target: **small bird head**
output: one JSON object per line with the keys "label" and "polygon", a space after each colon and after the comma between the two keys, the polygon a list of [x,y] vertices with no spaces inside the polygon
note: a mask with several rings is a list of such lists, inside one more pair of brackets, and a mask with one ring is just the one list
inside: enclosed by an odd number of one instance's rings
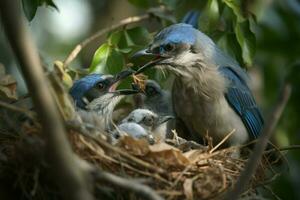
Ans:
{"label": "small bird head", "polygon": [[138,84],[134,83],[132,84],[132,88],[135,90],[139,90],[142,94],[149,98],[158,96],[162,95],[163,91],[160,86],[156,81],[152,80],[146,80],[145,84],[145,88],[143,90]]}
{"label": "small bird head", "polygon": [[120,81],[125,78],[132,74],[134,72],[131,70],[126,70],[119,73],[114,76],[110,75],[96,74],[91,74],[84,77],[76,81],[75,82],[70,90],[70,94],[74,100],[76,106],[83,109],[86,109],[86,107],[89,103],[98,98],[102,97],[106,95],[110,97],[113,97],[117,96],[137,93],[137,91],[131,89],[121,90],[116,90],[119,82]]}
{"label": "small bird head", "polygon": [[206,35],[189,24],[180,23],[178,24],[172,25],[166,28],[161,31],[155,36],[153,41],[147,49],[140,51],[133,55],[133,58],[141,56],[152,56],[155,58],[153,60],[142,67],[136,72],[136,74],[140,73],[149,68],[153,66],[164,66],[170,70],[179,73],[187,69],[193,67],[197,63],[209,63],[213,62],[215,64],[219,59],[223,59],[224,55],[221,55],[222,58],[216,58],[220,53],[214,42]]}
{"label": "small bird head", "polygon": [[175,118],[172,116],[159,116],[155,113],[147,109],[135,109],[137,110],[133,110],[126,118],[122,120],[122,123],[133,122],[134,122],[140,125],[144,128],[149,131],[152,131],[162,124],[168,121],[169,120]]}

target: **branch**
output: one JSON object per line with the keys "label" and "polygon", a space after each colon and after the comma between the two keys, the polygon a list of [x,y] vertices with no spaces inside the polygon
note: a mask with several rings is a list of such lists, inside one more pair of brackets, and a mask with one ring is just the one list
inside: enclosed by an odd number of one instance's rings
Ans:
{"label": "branch", "polygon": [[291,145],[289,146],[277,148],[276,149],[274,148],[268,150],[263,153],[267,154],[275,151],[283,151],[296,150],[300,150],[300,145]]}
{"label": "branch", "polygon": [[25,79],[28,89],[31,93],[38,117],[40,119],[47,147],[47,152],[49,157],[49,161],[52,167],[53,179],[57,181],[58,186],[60,186],[62,194],[65,199],[79,200],[84,199],[90,200],[93,199],[88,189],[83,172],[76,164],[75,159],[67,139],[63,123],[54,100],[49,90],[49,84],[48,80],[43,72],[37,51],[28,30],[25,25],[24,20],[21,14],[20,2],[17,0],[0,0],[0,14],[6,35],[20,65],[24,79]]}
{"label": "branch", "polygon": [[146,15],[142,15],[130,17],[127,18],[122,20],[116,24],[114,24],[110,27],[105,28],[98,31],[95,34],[84,40],[75,47],[71,52],[66,59],[63,64],[64,69],[65,68],[75,59],[82,49],[95,40],[100,37],[109,32],[119,28],[127,25],[145,20],[151,17],[150,16],[149,14],[148,14],[144,14]]}
{"label": "branch", "polygon": [[35,115],[35,112],[25,109],[21,107],[18,107],[14,105],[4,102],[0,100],[0,107],[2,107],[8,110],[10,110],[14,112],[22,113],[28,116],[29,118],[34,119]]}
{"label": "branch", "polygon": [[278,100],[273,111],[270,115],[262,131],[259,139],[254,148],[254,150],[246,165],[245,169],[241,174],[234,187],[233,190],[229,191],[225,197],[225,199],[237,200],[241,194],[255,172],[258,165],[260,161],[264,151],[268,143],[270,137],[273,132],[286,105],[290,96],[291,92],[291,87],[289,84],[285,83]]}
{"label": "branch", "polygon": [[163,200],[163,198],[159,196],[156,192],[149,187],[133,180],[129,180],[112,174],[110,173],[96,170],[93,174],[97,181],[98,180],[106,182],[104,183],[109,183],[113,185],[121,188],[127,190],[131,191],[143,197],[145,198],[143,199],[154,200]]}

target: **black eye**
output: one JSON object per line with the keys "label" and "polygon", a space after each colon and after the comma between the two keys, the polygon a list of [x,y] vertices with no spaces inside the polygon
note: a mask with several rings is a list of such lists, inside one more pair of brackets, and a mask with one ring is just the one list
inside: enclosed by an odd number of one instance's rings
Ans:
{"label": "black eye", "polygon": [[169,52],[175,49],[175,45],[170,43],[169,43],[165,45],[164,44],[163,49],[167,52]]}
{"label": "black eye", "polygon": [[105,88],[103,87],[105,87],[103,83],[98,83],[98,88],[101,90]]}
{"label": "black eye", "polygon": [[129,122],[133,122],[133,118],[129,118],[128,121]]}
{"label": "black eye", "polygon": [[154,96],[157,92],[156,91],[153,87],[146,87],[146,94],[150,96]]}
{"label": "black eye", "polygon": [[154,121],[153,117],[144,117],[143,119],[143,123],[147,126],[153,126]]}

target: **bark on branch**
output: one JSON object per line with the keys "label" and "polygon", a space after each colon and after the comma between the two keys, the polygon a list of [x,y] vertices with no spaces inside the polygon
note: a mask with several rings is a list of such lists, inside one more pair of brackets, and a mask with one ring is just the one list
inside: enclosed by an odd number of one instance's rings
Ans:
{"label": "bark on branch", "polygon": [[49,160],[53,169],[53,177],[61,188],[62,193],[65,199],[81,200],[83,199],[88,200],[93,199],[88,189],[83,171],[75,164],[75,160],[70,146],[67,140],[64,126],[56,105],[49,91],[49,84],[47,79],[43,72],[37,51],[29,33],[25,25],[24,20],[21,14],[20,1],[16,0],[0,0],[0,12],[2,21],[7,37],[19,63],[29,91],[30,91],[38,116],[42,125],[44,135],[47,146],[47,152],[49,156]]}

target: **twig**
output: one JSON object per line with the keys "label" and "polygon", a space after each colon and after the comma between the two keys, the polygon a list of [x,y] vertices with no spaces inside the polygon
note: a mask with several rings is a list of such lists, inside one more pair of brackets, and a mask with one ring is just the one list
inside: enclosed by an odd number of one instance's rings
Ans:
{"label": "twig", "polygon": [[145,20],[149,18],[150,16],[149,14],[146,14],[142,15],[130,17],[127,18],[122,20],[116,24],[111,25],[113,26],[107,27],[96,32],[95,34],[84,40],[75,47],[68,56],[64,62],[63,65],[64,69],[66,67],[75,59],[82,49],[95,40],[100,37],[109,32],[119,28],[127,25]]}
{"label": "twig", "polygon": [[209,151],[209,153],[213,153],[217,148],[218,150],[218,146],[219,147],[233,134],[236,130],[234,129],[224,137],[216,146]]}
{"label": "twig", "polygon": [[23,113],[25,114],[32,119],[35,117],[35,112],[33,112],[29,110],[19,107],[16,106],[2,101],[0,99],[0,107],[2,107],[9,110],[16,112]]}
{"label": "twig", "polygon": [[262,131],[259,139],[255,146],[254,150],[246,165],[245,170],[242,172],[233,189],[226,194],[225,199],[237,200],[242,192],[243,192],[245,187],[249,182],[249,181],[255,172],[256,169],[260,161],[269,139],[274,130],[283,111],[286,105],[291,93],[291,86],[287,83],[285,83],[281,92],[278,100],[273,111],[269,117]]}
{"label": "twig", "polygon": [[43,72],[40,61],[39,56],[23,18],[21,13],[20,2],[16,0],[5,0],[0,2],[0,14],[6,35],[19,63],[21,67],[22,73],[27,85],[28,89],[31,93],[36,110],[42,126],[46,144],[46,151],[52,166],[53,177],[57,182],[62,194],[65,199],[79,200],[84,199],[91,200],[93,198],[89,191],[83,171],[76,164],[75,158],[67,139],[63,123],[54,100],[49,91],[49,83]]}
{"label": "twig", "polygon": [[136,181],[127,179],[114,175],[110,173],[97,170],[95,170],[93,174],[97,181],[98,180],[106,182],[104,183],[109,183],[113,185],[133,192],[149,200],[163,200],[163,198],[159,196],[156,192],[149,187],[140,183]]}
{"label": "twig", "polygon": [[300,150],[300,145],[291,145],[289,146],[283,147],[270,149],[264,152],[265,153],[267,154],[274,151],[283,151],[296,150]]}
{"label": "twig", "polygon": [[112,151],[117,153],[126,158],[140,165],[145,168],[156,172],[161,174],[165,174],[166,172],[165,170],[157,166],[154,166],[148,163],[129,154],[128,153],[117,148],[105,141],[101,139],[95,137],[85,130],[86,129],[80,128],[80,125],[76,124],[71,123],[73,122],[68,122],[67,124],[68,128],[75,130],[79,132],[85,136],[91,139],[101,146],[102,146]]}

